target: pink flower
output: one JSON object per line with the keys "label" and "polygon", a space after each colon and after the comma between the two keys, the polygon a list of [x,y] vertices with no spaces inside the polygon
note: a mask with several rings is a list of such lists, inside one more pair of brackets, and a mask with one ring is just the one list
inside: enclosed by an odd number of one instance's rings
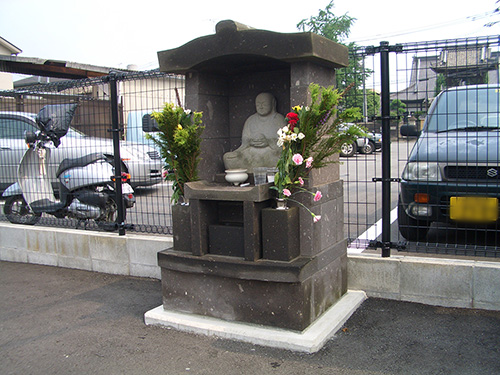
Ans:
{"label": "pink flower", "polygon": [[304,181],[301,176],[300,178],[299,176],[298,180],[300,185],[303,186],[304,185]]}
{"label": "pink flower", "polygon": [[290,197],[291,195],[291,193],[289,189],[283,189],[283,195],[287,196],[285,197]]}
{"label": "pink flower", "polygon": [[321,220],[321,215],[314,215],[313,218],[313,222],[316,223]]}
{"label": "pink flower", "polygon": [[301,154],[294,154],[292,158],[293,162],[297,165],[301,165],[302,164],[304,160]]}
{"label": "pink flower", "polygon": [[321,200],[322,196],[322,194],[319,190],[315,193],[314,197],[314,201],[317,202],[320,200]]}
{"label": "pink flower", "polygon": [[168,170],[164,170],[162,173],[162,178],[165,179],[167,178],[165,177],[167,177],[169,173],[168,174]]}
{"label": "pink flower", "polygon": [[312,167],[313,158],[311,157],[310,157],[306,159],[306,168],[308,168],[308,169]]}

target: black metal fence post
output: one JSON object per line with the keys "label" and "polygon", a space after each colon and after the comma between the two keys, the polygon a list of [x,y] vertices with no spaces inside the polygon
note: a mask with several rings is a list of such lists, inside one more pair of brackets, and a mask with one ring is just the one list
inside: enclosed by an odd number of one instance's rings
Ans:
{"label": "black metal fence post", "polygon": [[115,180],[115,192],[116,194],[115,199],[118,210],[118,215],[117,220],[119,228],[119,235],[125,235],[125,226],[124,219],[125,215],[122,193],[121,165],[120,146],[120,131],[118,111],[117,75],[112,73],[109,80],[110,90],[111,109],[112,121],[112,129],[114,156]]}
{"label": "black metal fence post", "polygon": [[391,142],[390,137],[390,92],[389,69],[389,42],[380,42],[380,49],[381,77],[381,106],[382,128],[382,257],[390,257],[390,227],[391,223],[390,219],[391,201],[391,163],[390,146]]}
{"label": "black metal fence post", "polygon": [[391,248],[395,248],[399,246],[391,242],[391,182],[397,182],[399,178],[391,178],[391,134],[390,97],[389,62],[389,52],[402,52],[402,45],[389,46],[389,42],[382,41],[379,47],[367,47],[365,51],[369,54],[380,53],[381,75],[381,109],[382,131],[382,178],[373,178],[374,182],[382,181],[382,241],[371,241],[370,247],[382,247],[382,257],[390,257],[390,252]]}

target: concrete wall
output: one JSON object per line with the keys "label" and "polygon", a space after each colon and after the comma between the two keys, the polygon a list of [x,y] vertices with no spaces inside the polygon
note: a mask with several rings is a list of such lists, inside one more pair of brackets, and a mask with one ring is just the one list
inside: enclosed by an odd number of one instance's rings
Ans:
{"label": "concrete wall", "polygon": [[350,255],[348,261],[348,281],[349,289],[365,291],[369,297],[376,297],[450,307],[475,308],[493,310],[500,310],[500,262],[476,260],[460,260],[437,258],[402,256],[392,256],[388,258],[382,258],[378,255],[366,255]]}
{"label": "concrete wall", "polygon": [[34,227],[2,223],[0,223],[0,260],[41,264],[113,274],[127,275],[143,277],[160,278],[160,269],[157,265],[157,252],[172,246],[172,236],[161,236],[128,234],[122,237],[115,233],[101,233],[90,231],[54,228]]}
{"label": "concrete wall", "polygon": [[[481,260],[460,260],[439,258],[404,256],[395,255],[388,258],[382,258],[378,255],[348,255],[348,289],[353,290],[364,290],[369,297],[375,297],[449,307],[475,308],[493,310],[500,310],[500,262]],[[173,245],[172,236],[164,236],[128,234],[124,236],[112,234],[78,230],[23,226],[0,222],[0,260],[41,264],[107,273],[156,278],[160,279],[160,269],[157,265],[157,252]]]}

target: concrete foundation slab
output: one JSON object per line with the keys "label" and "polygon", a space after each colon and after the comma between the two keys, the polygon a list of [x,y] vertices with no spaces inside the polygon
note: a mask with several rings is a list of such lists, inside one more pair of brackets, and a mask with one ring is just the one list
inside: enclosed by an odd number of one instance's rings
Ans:
{"label": "concrete foundation slab", "polygon": [[145,313],[144,317],[146,325],[157,325],[173,328],[182,331],[209,336],[214,336],[264,346],[309,353],[317,352],[343,325],[366,298],[366,294],[362,291],[349,291],[310,326],[301,332],[258,325],[226,321],[214,318],[191,314],[186,314],[165,310],[160,306]]}

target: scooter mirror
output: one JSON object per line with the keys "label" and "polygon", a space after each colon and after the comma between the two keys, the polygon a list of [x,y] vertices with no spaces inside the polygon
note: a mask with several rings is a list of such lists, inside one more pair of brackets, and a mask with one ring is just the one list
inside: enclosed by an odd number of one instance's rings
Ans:
{"label": "scooter mirror", "polygon": [[25,134],[25,143],[30,145],[34,143],[36,140],[36,134],[34,132],[30,131],[26,131]]}

